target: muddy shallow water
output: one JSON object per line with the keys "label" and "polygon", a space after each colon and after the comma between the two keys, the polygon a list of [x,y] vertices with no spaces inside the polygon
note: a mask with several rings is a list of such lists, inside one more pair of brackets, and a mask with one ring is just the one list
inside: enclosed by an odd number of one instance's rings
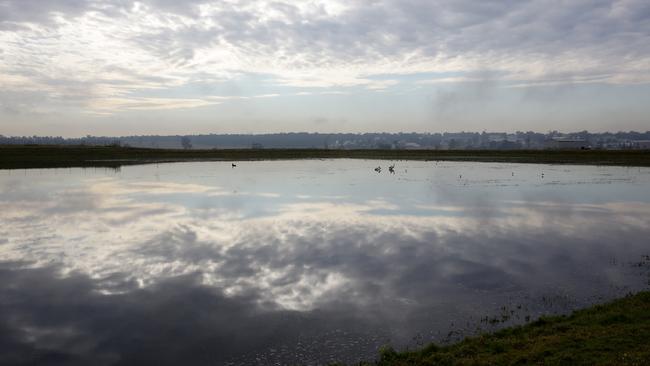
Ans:
{"label": "muddy shallow water", "polygon": [[[398,348],[415,347],[431,341],[450,342],[474,333],[527,322],[543,314],[563,313],[650,287],[650,168],[399,161],[333,160],[302,160],[229,163],[211,162],[132,166],[119,169],[0,170],[0,364],[17,364],[27,362],[108,365],[112,364],[311,365],[374,359],[381,345],[390,344]],[[386,169],[395,163],[395,175]]]}

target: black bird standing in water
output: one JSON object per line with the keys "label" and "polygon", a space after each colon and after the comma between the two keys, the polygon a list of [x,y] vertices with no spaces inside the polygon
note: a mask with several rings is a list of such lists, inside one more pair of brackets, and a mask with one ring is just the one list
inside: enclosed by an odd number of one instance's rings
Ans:
{"label": "black bird standing in water", "polygon": [[390,166],[389,165],[389,169],[388,167],[390,173],[393,174],[395,174],[395,169],[394,171],[395,166],[394,164]]}
{"label": "black bird standing in water", "polygon": [[379,173],[381,172],[381,167],[379,166],[374,169],[374,170]]}
{"label": "black bird standing in water", "polygon": [[235,168],[237,165],[234,163],[232,163],[231,166],[233,168]]}

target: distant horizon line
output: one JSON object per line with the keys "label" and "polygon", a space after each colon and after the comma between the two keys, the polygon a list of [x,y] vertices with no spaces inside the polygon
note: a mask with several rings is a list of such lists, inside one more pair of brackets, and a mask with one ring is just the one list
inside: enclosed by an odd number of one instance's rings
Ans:
{"label": "distant horizon line", "polygon": [[277,135],[303,134],[314,135],[364,135],[368,134],[385,135],[414,134],[428,135],[461,134],[504,134],[531,133],[547,135],[550,134],[579,134],[583,133],[594,134],[605,134],[636,133],[645,134],[650,133],[650,130],[642,131],[641,130],[595,131],[584,130],[568,132],[553,130],[543,132],[530,130],[526,131],[521,130],[513,131],[491,131],[487,130],[477,131],[466,131],[423,132],[412,131],[388,132],[314,132],[302,131],[280,132],[253,132],[249,133],[243,132],[219,133],[215,132],[205,133],[177,134],[172,133],[168,134],[141,134],[119,135],[93,135],[89,134],[74,136],[52,135],[5,135],[0,132],[0,138],[52,138],[75,139],[81,139],[90,137],[99,138],[115,138],[147,136],[164,137],[181,136],[208,136],[212,135],[221,136],[254,136]]}

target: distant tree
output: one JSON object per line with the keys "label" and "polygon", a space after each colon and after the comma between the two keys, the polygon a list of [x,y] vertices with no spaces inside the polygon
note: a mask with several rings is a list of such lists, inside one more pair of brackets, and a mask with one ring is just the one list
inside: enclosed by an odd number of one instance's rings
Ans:
{"label": "distant tree", "polygon": [[183,136],[181,139],[181,144],[184,149],[190,149],[192,148],[192,144],[190,138],[186,136]]}

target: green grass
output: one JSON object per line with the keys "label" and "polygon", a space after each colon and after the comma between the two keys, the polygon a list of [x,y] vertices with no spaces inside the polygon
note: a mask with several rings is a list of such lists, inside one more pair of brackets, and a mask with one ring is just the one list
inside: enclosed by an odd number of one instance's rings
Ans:
{"label": "green grass", "polygon": [[443,347],[432,345],[414,352],[396,352],[389,348],[382,350],[380,360],[374,363],[362,364],[368,366],[447,365],[650,365],[650,292],[643,292],[608,303],[577,311],[568,316],[544,317],[528,325],[504,329],[495,333],[473,337],[452,345]]}
{"label": "green grass", "polygon": [[570,164],[640,166],[650,166],[650,151],[646,150],[607,151],[601,150],[572,151],[532,150],[355,150],[293,149],[265,149],[261,150],[243,149],[203,150],[159,149],[112,147],[15,145],[0,146],[0,169],[46,168],[63,167],[118,167],[124,165],[164,162],[193,161],[213,161],[217,160],[230,161],[258,160],[344,158],[402,160],[434,160],[526,163]]}

